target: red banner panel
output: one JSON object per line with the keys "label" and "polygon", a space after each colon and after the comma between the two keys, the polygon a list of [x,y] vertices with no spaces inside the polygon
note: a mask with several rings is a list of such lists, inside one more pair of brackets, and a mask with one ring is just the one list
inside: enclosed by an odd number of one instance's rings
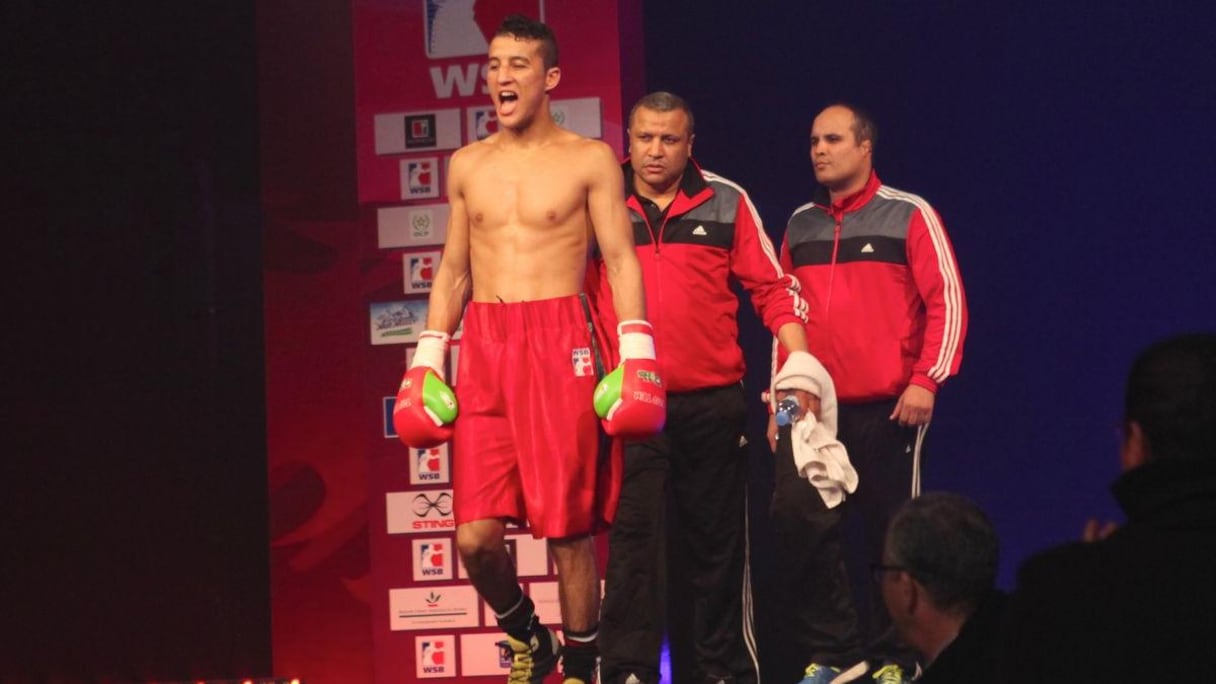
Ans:
{"label": "red banner panel", "polygon": [[[563,79],[552,95],[552,113],[559,125],[623,150],[622,108],[641,94],[640,12],[636,1],[586,2],[575,0],[355,0],[312,4],[267,3],[259,8],[263,169],[267,235],[265,265],[268,439],[272,513],[272,607],[275,669],[311,684],[423,681],[501,682],[508,670],[492,614],[473,589],[454,550],[449,447],[409,451],[392,432],[391,410],[398,383],[425,320],[430,283],[441,259],[448,215],[444,175],[453,150],[494,133],[497,125],[484,84],[487,45],[503,16],[516,11],[544,20],[557,34]],[[524,529],[511,529],[508,541],[522,581],[545,621],[560,626],[556,579],[543,542]],[[449,355],[449,377],[454,377],[460,350],[458,333]]]}

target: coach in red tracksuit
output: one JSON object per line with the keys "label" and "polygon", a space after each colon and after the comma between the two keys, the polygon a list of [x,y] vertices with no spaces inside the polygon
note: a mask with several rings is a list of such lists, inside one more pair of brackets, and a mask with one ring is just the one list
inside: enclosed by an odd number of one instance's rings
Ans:
{"label": "coach in red tracksuit", "polygon": [[[885,633],[890,622],[870,581],[852,592],[870,591],[870,615],[859,617],[839,561],[870,562],[882,559],[882,539],[888,521],[902,502],[919,494],[921,445],[934,408],[937,389],[959,368],[967,325],[967,312],[963,286],[949,239],[938,214],[920,197],[882,185],[872,168],[874,126],[866,115],[849,106],[833,105],[819,114],[812,125],[810,155],[821,191],[814,201],[796,210],[789,221],[782,251],[782,265],[799,278],[808,306],[807,340],[811,351],[832,375],[839,403],[838,434],[858,475],[858,490],[837,508],[828,509],[812,487],[793,470],[789,440],[777,440],[776,482],[772,510],[785,580],[809,599],[789,604],[788,629],[810,664],[805,682],[827,681],[833,669],[844,669],[865,657],[872,675],[886,666],[884,682],[910,679],[916,666],[912,652],[881,640],[875,648],[864,646]],[[866,547],[844,554],[838,528],[842,515],[861,515]]]}
{"label": "coach in red tracksuit", "polygon": [[[627,444],[620,500],[609,539],[609,555],[600,624],[601,682],[657,683],[666,605],[686,613],[669,615],[673,665],[692,663],[696,671],[674,673],[676,682],[757,682],[758,672],[747,566],[745,429],[747,409],[743,387],[744,357],[738,342],[736,281],[743,286],[767,328],[773,331],[786,349],[805,353],[805,309],[795,279],[783,272],[776,253],[746,192],[730,181],[701,169],[690,160],[694,119],[685,101],[668,92],[647,94],[632,109],[629,125],[629,161],[623,168],[637,254],[642,265],[648,318],[653,325],[660,373],[667,386],[668,410],[665,430],[654,438]],[[659,583],[665,558],[673,558],[667,587]],[[680,600],[667,602],[668,587]]]}

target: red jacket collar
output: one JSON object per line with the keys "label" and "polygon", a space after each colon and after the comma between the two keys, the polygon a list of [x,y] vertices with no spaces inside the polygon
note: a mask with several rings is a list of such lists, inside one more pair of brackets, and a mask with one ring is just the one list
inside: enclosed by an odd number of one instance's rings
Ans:
{"label": "red jacket collar", "polygon": [[871,170],[870,176],[864,186],[856,193],[832,202],[828,190],[822,186],[818,188],[815,194],[814,202],[826,211],[834,215],[840,215],[860,209],[873,198],[882,184],[875,171]]}
{"label": "red jacket collar", "polygon": [[[681,178],[680,185],[668,211],[666,216],[675,216],[685,213],[704,202],[714,194],[712,188],[705,179],[698,163],[690,158]],[[634,185],[634,172],[627,157],[622,164],[625,180],[625,188],[628,206],[645,216],[645,212],[641,203],[641,196],[637,194]]]}

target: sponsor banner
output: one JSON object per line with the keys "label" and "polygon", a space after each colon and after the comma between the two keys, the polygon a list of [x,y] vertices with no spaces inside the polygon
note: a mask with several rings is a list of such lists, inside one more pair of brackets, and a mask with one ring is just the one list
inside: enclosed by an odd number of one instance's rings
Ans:
{"label": "sponsor banner", "polygon": [[454,530],[456,526],[452,511],[452,493],[450,489],[438,490],[415,491],[386,493],[387,534],[411,534],[445,532]]}
{"label": "sponsor banner", "polygon": [[[552,626],[562,625],[557,581],[540,581],[524,585],[524,590],[533,601],[536,607],[536,615],[541,622]],[[496,624],[493,609],[487,604],[483,603],[483,621],[487,624]]]}
{"label": "sponsor banner", "polygon": [[396,401],[396,396],[382,397],[383,411],[383,430],[385,439],[398,439],[398,434],[393,423],[393,413]]}
{"label": "sponsor banner", "polygon": [[[517,544],[515,539],[508,535],[505,538],[504,542],[508,555],[513,559],[512,563],[517,556]],[[459,580],[469,580],[468,572],[462,560],[458,555],[457,560],[457,575]]]}
{"label": "sponsor banner", "polygon": [[512,655],[503,633],[501,631],[493,633],[461,634],[459,638],[460,650],[460,669],[463,678],[483,676],[490,677],[505,678],[510,670]]}
{"label": "sponsor banner", "polygon": [[451,634],[420,636],[415,638],[415,649],[416,677],[422,679],[452,677],[457,675],[456,668],[455,637]]}
{"label": "sponsor banner", "polygon": [[[501,17],[479,15],[475,3],[468,0],[423,0],[424,10],[424,37],[426,56],[431,59],[474,56],[483,58],[488,50],[488,43],[492,37],[495,24]],[[513,0],[508,4],[512,11],[544,22],[544,0]]]}
{"label": "sponsor banner", "polygon": [[[602,133],[601,100],[597,97],[589,97],[550,101],[550,112],[555,122],[562,127],[586,137],[600,138]],[[493,105],[468,107],[465,111],[465,139],[469,142],[485,139],[499,130]]]}
{"label": "sponsor banner", "polygon": [[520,534],[518,535],[507,535],[507,538],[515,541],[517,575],[522,576],[544,576],[549,574],[549,567],[550,563],[545,540],[533,538],[530,534]]}
{"label": "sponsor banner", "polygon": [[[545,540],[533,538],[530,533],[504,535],[508,551],[514,560],[518,577],[543,577],[551,574],[551,564],[549,559]],[[457,579],[468,580],[468,572],[461,561],[457,557]]]}
{"label": "sponsor banner", "polygon": [[561,625],[561,612],[558,591],[558,585],[556,581],[540,581],[528,583],[526,590],[536,607],[535,612],[539,619],[546,624]]}
{"label": "sponsor banner", "polygon": [[378,246],[380,249],[442,245],[446,239],[447,226],[450,209],[449,205],[445,203],[397,207],[383,207],[377,209],[377,224]]}
{"label": "sponsor banner", "polygon": [[497,122],[493,106],[467,107],[465,116],[466,126],[466,140],[471,142],[485,139],[497,131]]}
{"label": "sponsor banner", "polygon": [[404,344],[417,342],[419,335],[425,327],[428,305],[426,299],[389,302],[374,302],[369,305],[370,338],[372,345]]}
{"label": "sponsor banner", "polygon": [[401,200],[431,199],[438,198],[440,194],[440,177],[438,157],[417,158],[403,159],[400,163]]}
{"label": "sponsor banner", "polygon": [[474,588],[468,585],[454,586],[389,589],[390,629],[396,631],[465,628],[479,626],[478,607],[480,603]]}
{"label": "sponsor banner", "polygon": [[601,101],[599,97],[582,98],[559,100],[552,100],[550,110],[552,117],[559,126],[583,136],[593,138],[601,138],[602,132]]}
{"label": "sponsor banner", "polygon": [[[624,138],[622,68],[629,68],[631,89],[643,83],[641,66],[623,63],[620,55],[641,53],[636,38],[624,47],[619,35],[624,25],[630,36],[640,36],[640,12],[612,1],[589,3],[566,0],[351,0],[351,33],[353,48],[355,155],[361,216],[374,208],[376,226],[364,224],[357,244],[363,264],[375,260],[375,267],[361,270],[361,305],[376,308],[368,323],[374,346],[365,346],[366,366],[374,376],[362,379],[369,402],[382,401],[384,438],[395,439],[390,412],[400,372],[403,346],[407,365],[428,312],[426,297],[435,283],[424,260],[409,261],[426,252],[442,259],[450,212],[445,195],[453,150],[492,134],[497,126],[485,81],[487,46],[504,13],[519,12],[547,21],[562,46],[563,79],[549,104],[555,123],[581,135],[603,139],[620,155]],[[449,445],[436,453],[383,444],[372,433],[368,459],[367,490],[375,516],[368,541],[371,566],[384,570],[370,576],[374,676],[365,681],[478,681],[505,681],[511,657],[498,646],[504,637],[467,580],[455,548],[451,493],[451,459],[456,457]],[[540,609],[550,624],[560,624],[554,570],[543,540],[534,540],[523,526],[508,526],[508,549],[525,585],[536,582]],[[459,344],[450,347],[448,380],[454,385],[459,375]],[[570,351],[572,373],[585,369],[584,356]],[[394,295],[396,278],[402,277],[401,294]],[[383,519],[387,534],[374,522]]]}
{"label": "sponsor banner", "polygon": [[410,484],[446,484],[450,482],[450,471],[449,444],[445,443],[437,447],[422,449],[410,449]]}
{"label": "sponsor banner", "polygon": [[441,251],[430,251],[426,252],[406,253],[402,255],[403,277],[403,294],[424,294],[430,292],[441,255]]}
{"label": "sponsor banner", "polygon": [[374,136],[375,154],[380,155],[454,149],[461,146],[460,122],[460,110],[454,108],[431,111],[422,111],[378,114],[374,118]]}
{"label": "sponsor banner", "polygon": [[453,579],[453,567],[454,547],[450,538],[433,538],[412,540],[413,578],[415,582],[425,582],[447,580]]}
{"label": "sponsor banner", "polygon": [[622,64],[621,11],[618,2],[581,2],[574,0],[513,0],[504,3],[477,0],[353,0],[356,153],[360,203],[384,203],[417,196],[405,194],[399,156],[454,149],[493,133],[494,124],[486,79],[488,45],[503,16],[514,11],[541,18],[554,29],[561,47],[562,81],[553,93],[552,111],[559,124],[582,135],[606,140],[620,155],[624,136],[623,108],[631,104],[622,102],[622,67],[629,69],[630,82],[640,82],[641,62]]}

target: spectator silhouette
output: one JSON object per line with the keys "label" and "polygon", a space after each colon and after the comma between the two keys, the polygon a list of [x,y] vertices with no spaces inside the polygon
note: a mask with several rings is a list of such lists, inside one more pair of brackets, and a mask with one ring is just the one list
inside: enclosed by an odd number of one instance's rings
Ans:
{"label": "spectator silhouette", "polygon": [[1124,471],[1111,488],[1128,522],[1104,536],[1091,534],[1096,527],[1089,526],[1086,536],[1103,537],[1051,549],[1027,560],[1020,569],[1010,609],[1000,671],[1010,681],[1181,681],[1202,677],[1216,633],[1216,334],[1195,334],[1167,339],[1148,348],[1134,362],[1127,383],[1121,462]]}

